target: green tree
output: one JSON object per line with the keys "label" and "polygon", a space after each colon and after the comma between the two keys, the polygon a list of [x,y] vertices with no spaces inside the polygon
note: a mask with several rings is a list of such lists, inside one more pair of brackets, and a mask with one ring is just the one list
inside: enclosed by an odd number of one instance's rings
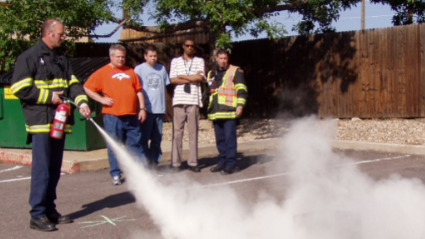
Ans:
{"label": "green tree", "polygon": [[64,24],[68,37],[64,44],[67,49],[72,49],[73,41],[83,36],[87,36],[98,26],[113,19],[113,13],[111,9],[113,2],[98,0],[56,0],[52,1],[48,0],[7,0],[5,6],[0,5],[0,72],[11,69],[15,62],[16,57],[26,49],[37,42],[41,35],[41,25],[46,19],[53,18],[61,20]]}
{"label": "green tree", "polygon": [[[0,72],[9,69],[13,66],[16,56],[33,44],[38,40],[41,34],[41,23],[48,18],[56,18],[63,21],[69,38],[64,43],[67,49],[71,49],[67,54],[72,54],[73,40],[85,36],[92,38],[110,36],[121,26],[138,30],[166,34],[199,27],[210,34],[210,47],[211,51],[217,47],[230,49],[231,37],[246,34],[256,36],[265,31],[270,39],[283,36],[286,31],[281,23],[269,21],[270,17],[285,11],[302,14],[302,20],[292,29],[304,34],[327,32],[336,30],[331,26],[332,21],[338,21],[341,11],[352,7],[362,0],[152,0],[156,10],[150,15],[158,23],[157,27],[152,27],[143,26],[140,16],[149,0],[15,0],[7,0],[8,6],[0,6]],[[395,25],[401,25],[425,21],[424,14],[425,5],[424,1],[414,0],[370,0],[375,3],[389,4],[397,13],[392,20]],[[102,23],[114,22],[119,24],[115,30],[105,35],[94,35],[92,31]],[[124,9],[126,13],[122,19],[114,17],[112,9]]]}
{"label": "green tree", "polygon": [[381,3],[390,5],[391,7],[396,13],[393,17],[392,21],[394,25],[404,25],[416,23],[420,23],[425,22],[425,1],[419,0],[373,0],[370,2],[377,3]]}

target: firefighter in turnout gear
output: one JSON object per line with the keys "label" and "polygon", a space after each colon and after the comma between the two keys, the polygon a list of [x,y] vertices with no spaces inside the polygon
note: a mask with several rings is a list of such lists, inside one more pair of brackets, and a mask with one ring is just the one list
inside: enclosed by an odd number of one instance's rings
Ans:
{"label": "firefighter in turnout gear", "polygon": [[238,117],[241,116],[248,95],[245,83],[243,70],[236,66],[228,65],[229,55],[227,51],[219,49],[216,54],[216,59],[217,65],[207,74],[207,80],[210,96],[208,110],[208,119],[213,121],[217,148],[219,153],[217,166],[210,168],[211,172],[219,172],[224,175],[236,172],[236,162],[237,144],[236,129],[238,121]]}
{"label": "firefighter in turnout gear", "polygon": [[[30,228],[45,231],[57,230],[55,224],[72,222],[71,217],[59,215],[54,202],[56,195],[56,189],[60,176],[65,138],[57,139],[50,137],[50,131],[57,107],[63,102],[61,97],[72,98],[79,107],[82,115],[89,117],[91,112],[88,106],[88,99],[81,84],[73,74],[70,63],[66,57],[55,49],[59,47],[64,37],[64,26],[59,20],[49,19],[42,24],[42,36],[39,42],[21,54],[18,58],[13,73],[11,89],[12,93],[20,99],[26,125],[26,130],[28,134],[28,143],[32,141],[32,158],[31,187],[29,203],[31,207],[30,214]],[[64,132],[70,133],[73,120],[72,114],[66,122]]]}

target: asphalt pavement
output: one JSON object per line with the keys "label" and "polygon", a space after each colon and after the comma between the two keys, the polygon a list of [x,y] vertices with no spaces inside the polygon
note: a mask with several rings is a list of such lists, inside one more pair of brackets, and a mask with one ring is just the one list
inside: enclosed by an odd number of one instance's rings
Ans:
{"label": "asphalt pavement", "polygon": [[[62,172],[69,173],[95,171],[108,168],[109,166],[106,149],[99,149],[88,151],[65,151],[62,167]],[[406,145],[366,142],[352,141],[336,140],[332,140],[332,147],[336,149],[365,150],[390,153],[401,153],[415,155],[425,155],[425,146],[419,145]],[[0,161],[18,164],[31,165],[31,149],[22,149],[0,148]],[[282,148],[280,138],[269,138],[240,142],[238,142],[238,151],[253,151],[275,148]],[[218,154],[215,144],[199,144],[198,154],[199,158],[214,156]],[[163,152],[163,155],[161,164],[169,164],[171,159],[171,150],[172,146],[170,141],[162,141],[161,147]],[[188,142],[183,142],[183,158],[187,157],[189,148]]]}
{"label": "asphalt pavement", "polygon": [[[58,187],[57,209],[63,214],[70,214],[75,220],[73,224],[58,225],[58,231],[52,232],[41,232],[29,229],[29,205],[28,205],[30,166],[2,162],[0,166],[0,214],[0,238],[16,239],[61,238],[163,238],[161,233],[168,231],[160,226],[161,218],[154,219],[145,206],[138,204],[137,200],[129,190],[130,185],[126,182],[120,186],[111,186],[108,170],[104,169],[70,174],[64,173],[61,178]],[[242,170],[232,175],[223,176],[217,173],[211,173],[208,169],[216,163],[215,157],[200,157],[201,173],[195,173],[187,170],[178,173],[168,172],[166,166],[160,166],[154,176],[158,182],[167,185],[183,180],[188,180],[214,193],[223,188],[230,188],[244,204],[248,208],[257,204],[262,195],[268,194],[277,202],[284,201],[287,196],[287,191],[290,184],[287,177],[294,173],[300,174],[304,172],[290,172],[282,166],[283,158],[280,150],[274,149],[267,150],[248,150],[240,152],[238,156],[238,167]],[[373,151],[343,150],[335,150],[336,153],[352,158],[354,163],[360,168],[363,173],[376,180],[386,178],[395,173],[407,178],[417,178],[424,182],[425,178],[425,157],[416,155],[384,153]],[[160,203],[166,205],[175,198],[163,196]],[[202,214],[193,215],[193,221],[202,220]],[[179,192],[196,190],[192,188],[179,188]],[[165,210],[161,215],[166,215],[169,211]],[[210,206],[212,202],[203,202]],[[196,238],[205,238],[201,234]],[[215,211],[220,211],[219,206]]]}

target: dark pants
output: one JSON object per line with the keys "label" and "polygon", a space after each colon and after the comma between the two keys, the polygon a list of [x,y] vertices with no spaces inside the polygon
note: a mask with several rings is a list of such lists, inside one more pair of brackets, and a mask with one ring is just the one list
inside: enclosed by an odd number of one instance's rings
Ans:
{"label": "dark pants", "polygon": [[234,169],[236,165],[237,144],[236,127],[238,122],[234,119],[230,119],[228,120],[217,120],[213,121],[214,129],[215,131],[216,145],[219,152],[218,161],[218,166],[223,166],[230,169]]}
{"label": "dark pants", "polygon": [[[129,153],[144,164],[146,164],[144,158],[143,160],[141,155],[142,149],[140,142],[141,136],[139,123],[137,115],[131,115],[117,116],[108,114],[104,114],[103,118],[105,130],[113,139],[119,142],[124,144]],[[110,167],[110,173],[111,177],[120,176],[121,172],[116,156],[111,147],[107,142],[107,148],[108,156]]]}
{"label": "dark pants", "polygon": [[[140,125],[141,133],[141,138],[142,156],[155,164],[159,164],[162,156],[162,152],[161,147],[162,136],[163,120],[164,114],[153,114],[146,111],[147,116],[144,122]],[[149,142],[150,139],[150,144]]]}
{"label": "dark pants", "polygon": [[32,160],[31,183],[31,187],[29,203],[32,208],[30,211],[31,217],[36,219],[44,216],[49,213],[53,212],[57,209],[54,201],[56,198],[56,188],[60,177],[60,173],[62,162],[65,138],[60,140],[51,138],[49,133],[32,134]]}

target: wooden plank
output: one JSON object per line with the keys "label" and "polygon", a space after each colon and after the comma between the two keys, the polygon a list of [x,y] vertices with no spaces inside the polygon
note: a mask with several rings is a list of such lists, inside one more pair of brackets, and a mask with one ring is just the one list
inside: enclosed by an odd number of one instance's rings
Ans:
{"label": "wooden plank", "polygon": [[362,39],[361,40],[362,35],[362,31],[356,31],[355,36],[356,41],[355,43],[356,47],[355,64],[355,68],[357,72],[357,79],[353,87],[353,117],[360,117],[361,115],[361,104],[362,84],[362,78],[363,80],[362,73],[363,75],[362,66],[362,49],[361,45]]}
{"label": "wooden plank", "polygon": [[381,94],[380,73],[380,65],[382,61],[381,62],[380,55],[380,47],[381,49],[380,40],[380,35],[381,29],[375,29],[374,33],[373,62],[373,91],[372,91],[374,96],[373,103],[375,107],[375,109],[372,117],[382,117],[382,113]]}
{"label": "wooden plank", "polygon": [[380,44],[379,44],[381,48],[380,53],[380,62],[381,60],[380,67],[380,76],[379,74],[380,79],[381,89],[380,88],[381,96],[380,102],[381,104],[382,116],[380,117],[386,117],[387,113],[387,99],[388,95],[387,88],[386,67],[387,62],[386,53],[388,52],[387,47],[387,29],[385,28],[381,30],[380,35]]}
{"label": "wooden plank", "polygon": [[397,59],[398,59],[397,71],[398,93],[398,116],[396,117],[404,117],[404,116],[406,112],[406,88],[405,81],[404,76],[405,78],[404,65],[404,57],[405,44],[403,31],[403,27],[397,27],[397,38],[398,46],[397,51],[398,55]]}
{"label": "wooden plank", "polygon": [[347,113],[346,117],[352,117],[354,112],[354,104],[353,100],[354,86],[356,83],[358,79],[357,75],[358,73],[356,69],[356,50],[357,52],[356,45],[356,39],[354,33],[351,33],[349,36],[350,55],[350,59],[345,59],[346,62],[342,62],[348,66],[348,72],[343,75],[346,77],[350,77],[350,81],[348,85],[347,96]]}
{"label": "wooden plank", "polygon": [[419,25],[412,25],[412,29],[413,27],[415,34],[411,37],[413,37],[413,45],[411,49],[412,57],[411,56],[413,67],[414,65],[412,72],[412,76],[414,80],[414,84],[413,86],[415,90],[415,95],[414,102],[413,102],[415,106],[414,111],[414,117],[420,117],[420,87],[419,66],[419,56],[420,52],[419,35]]}
{"label": "wooden plank", "polygon": [[416,26],[412,24],[405,28],[406,40],[406,58],[405,67],[406,75],[405,80],[406,78],[407,92],[406,97],[407,97],[406,101],[407,103],[406,107],[408,112],[407,117],[417,117],[416,111],[418,94],[417,90],[417,86],[416,84],[418,80],[415,76],[416,67],[415,66],[415,59],[413,51],[415,47]]}
{"label": "wooden plank", "polygon": [[411,36],[412,34],[410,26],[408,26],[403,28],[403,38],[405,42],[404,56],[404,60],[403,64],[404,68],[404,78],[406,93],[406,107],[405,105],[406,111],[405,111],[406,116],[404,117],[412,117],[411,107],[412,103],[412,94],[414,93],[412,87],[412,80],[410,74],[412,65],[411,64],[410,58],[411,58],[410,52],[411,42]]}
{"label": "wooden plank", "polygon": [[391,28],[391,56],[390,61],[391,59],[390,72],[390,76],[389,80],[391,84],[391,90],[390,94],[391,98],[390,104],[391,102],[391,113],[390,117],[397,117],[396,111],[397,113],[398,111],[398,100],[397,96],[398,94],[397,73],[397,61],[398,57],[397,52],[398,45],[397,44],[397,29],[395,28]]}
{"label": "wooden plank", "polygon": [[366,93],[368,88],[367,81],[367,63],[368,65],[367,56],[368,53],[367,48],[367,39],[366,30],[361,31],[361,38],[360,36],[361,42],[360,46],[361,48],[361,69],[362,73],[361,84],[360,105],[360,113],[359,117],[367,117],[367,103],[366,105],[367,99],[367,95]]}
{"label": "wooden plank", "polygon": [[419,42],[420,46],[419,59],[419,68],[420,68],[419,72],[419,76],[420,80],[419,79],[420,85],[420,115],[421,117],[425,117],[425,24],[420,24],[419,27]]}
{"label": "wooden plank", "polygon": [[373,98],[372,91],[371,93],[372,87],[372,81],[371,74],[372,68],[373,48],[372,49],[373,43],[373,30],[368,30],[366,35],[367,39],[365,43],[366,43],[367,56],[366,61],[366,77],[364,82],[365,84],[365,88],[366,98],[365,102],[367,106],[367,109],[365,117],[370,118],[374,109],[373,102],[372,103]]}

